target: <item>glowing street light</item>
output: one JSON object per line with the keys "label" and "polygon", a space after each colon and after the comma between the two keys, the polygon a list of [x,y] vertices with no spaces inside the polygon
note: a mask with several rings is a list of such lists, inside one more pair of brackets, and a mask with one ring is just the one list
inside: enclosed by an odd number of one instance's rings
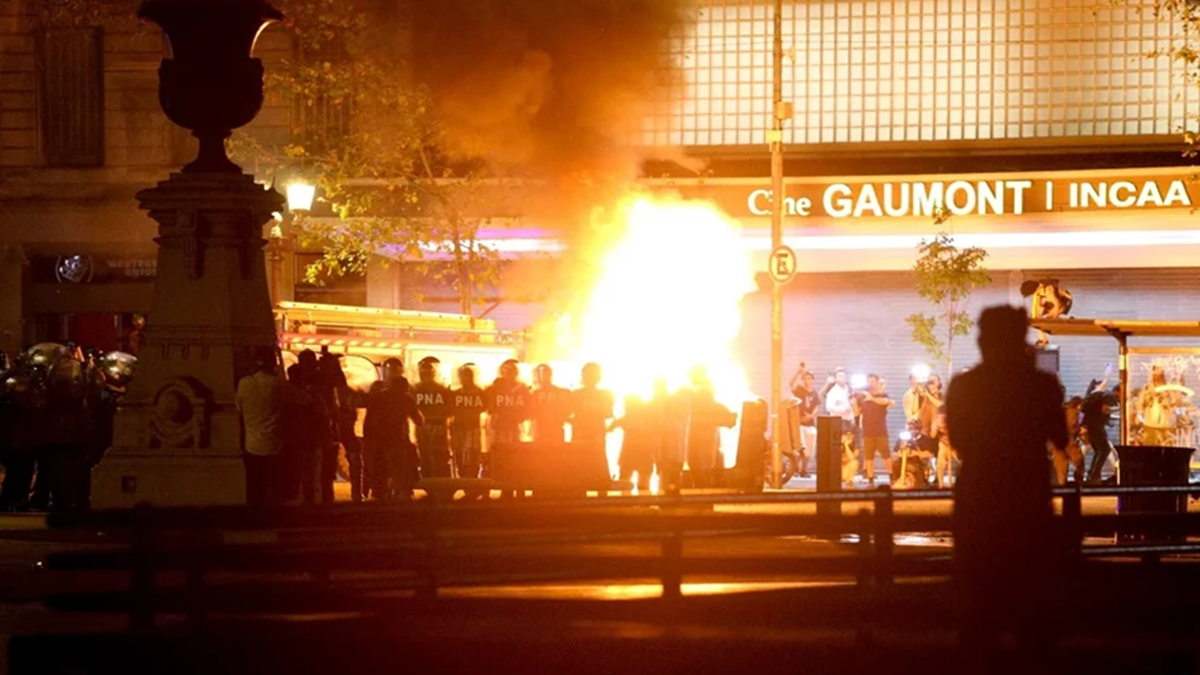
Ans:
{"label": "glowing street light", "polygon": [[293,212],[310,211],[315,197],[315,186],[300,181],[289,184],[286,189],[287,202],[289,210]]}

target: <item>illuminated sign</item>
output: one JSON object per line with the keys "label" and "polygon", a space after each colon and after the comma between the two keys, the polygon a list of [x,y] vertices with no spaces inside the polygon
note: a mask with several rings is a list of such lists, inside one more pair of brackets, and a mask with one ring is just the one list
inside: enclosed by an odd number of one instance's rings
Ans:
{"label": "illuminated sign", "polygon": [[[1188,208],[1196,201],[1191,193],[1194,186],[1186,179],[1104,180],[1099,181],[1010,179],[1006,180],[960,180],[893,182],[836,183],[812,186],[793,186],[783,200],[784,214],[797,217],[858,218],[875,218],[934,217],[940,214],[959,216],[978,215],[1014,215],[1081,210]],[[772,190],[761,188],[752,190],[746,195],[743,208],[753,216],[769,216],[772,208]]]}

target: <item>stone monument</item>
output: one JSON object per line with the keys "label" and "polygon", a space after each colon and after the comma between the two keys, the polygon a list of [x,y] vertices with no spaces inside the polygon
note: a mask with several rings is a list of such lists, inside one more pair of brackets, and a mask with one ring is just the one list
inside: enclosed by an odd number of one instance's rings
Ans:
{"label": "stone monument", "polygon": [[239,416],[234,406],[237,380],[253,371],[253,351],[277,346],[264,262],[262,228],[284,205],[280,193],[264,189],[227,157],[223,143],[233,130],[252,121],[263,102],[263,66],[251,53],[262,28],[283,16],[263,0],[146,0],[137,16],[162,26],[172,53],[160,65],[160,103],[167,116],[199,139],[198,158],[154,187],[136,194],[140,204],[159,225],[158,275],[137,374],[117,414],[113,446],[92,473],[92,507],[99,508],[129,507],[142,502],[160,506],[245,504],[245,481]]}

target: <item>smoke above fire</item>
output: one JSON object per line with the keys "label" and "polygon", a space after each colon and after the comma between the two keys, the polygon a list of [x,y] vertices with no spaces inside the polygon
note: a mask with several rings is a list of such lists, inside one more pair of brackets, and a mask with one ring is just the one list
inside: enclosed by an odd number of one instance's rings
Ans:
{"label": "smoke above fire", "polygon": [[687,30],[691,23],[691,4],[682,0],[439,0],[412,3],[415,49],[421,80],[434,92],[448,152],[461,156],[484,159],[494,166],[517,167],[550,176],[568,176],[580,172],[629,174],[636,166],[635,142],[655,98],[677,76],[664,48],[672,30]]}

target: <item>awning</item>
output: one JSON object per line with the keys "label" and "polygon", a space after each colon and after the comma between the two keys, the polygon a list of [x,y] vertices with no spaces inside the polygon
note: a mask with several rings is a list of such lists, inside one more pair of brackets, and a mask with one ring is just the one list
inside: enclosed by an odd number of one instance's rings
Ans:
{"label": "awning", "polygon": [[1051,335],[1067,337],[1076,336],[1110,336],[1115,338],[1130,337],[1193,337],[1200,338],[1200,321],[1164,321],[1107,319],[1071,319],[1036,319],[1031,321],[1031,327]]}

